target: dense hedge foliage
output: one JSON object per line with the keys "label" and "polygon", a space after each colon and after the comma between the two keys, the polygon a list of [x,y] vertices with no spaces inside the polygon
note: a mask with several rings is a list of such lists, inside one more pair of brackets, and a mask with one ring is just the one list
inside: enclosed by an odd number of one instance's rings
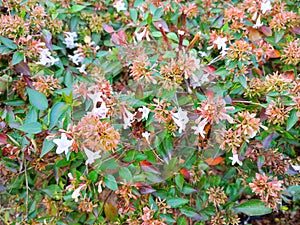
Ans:
{"label": "dense hedge foliage", "polygon": [[180,225],[193,224],[250,224],[253,217],[281,210],[290,220],[299,209],[300,189],[299,185],[300,159],[300,68],[300,1],[260,0],[233,0],[165,1],[143,0],[128,1],[68,0],[1,0],[0,29],[0,193],[0,224],[176,224]]}

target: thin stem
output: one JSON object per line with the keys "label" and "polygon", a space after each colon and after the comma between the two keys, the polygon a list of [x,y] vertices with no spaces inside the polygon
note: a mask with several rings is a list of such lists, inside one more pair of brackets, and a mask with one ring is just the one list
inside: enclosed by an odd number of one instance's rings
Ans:
{"label": "thin stem", "polygon": [[253,101],[239,100],[232,100],[232,102],[236,103],[240,103],[251,104],[260,106],[264,108],[266,107],[262,105],[263,104],[252,102]]}
{"label": "thin stem", "polygon": [[220,55],[210,61],[207,65],[210,65],[220,60],[221,60],[222,57]]}
{"label": "thin stem", "polygon": [[28,208],[29,192],[28,178],[27,169],[26,161],[24,153],[23,155],[24,171],[25,175],[26,191],[25,205],[26,209],[26,215],[28,218]]}

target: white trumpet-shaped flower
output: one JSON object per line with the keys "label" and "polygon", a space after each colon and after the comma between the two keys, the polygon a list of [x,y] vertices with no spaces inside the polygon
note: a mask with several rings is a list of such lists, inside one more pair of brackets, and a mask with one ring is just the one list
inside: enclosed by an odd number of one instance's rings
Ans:
{"label": "white trumpet-shaped flower", "polygon": [[39,62],[36,63],[44,66],[51,66],[55,64],[55,63],[59,61],[59,59],[57,58],[53,58],[55,57],[51,56],[51,53],[48,48],[44,49],[40,52],[40,57]]}
{"label": "white trumpet-shaped flower", "polygon": [[84,148],[84,151],[87,157],[87,159],[85,163],[86,165],[91,164],[93,164],[95,160],[101,158],[100,153],[100,151],[96,152],[94,152],[86,148]]}
{"label": "white trumpet-shaped flower", "polygon": [[66,37],[64,41],[62,42],[67,45],[65,46],[70,49],[72,49],[76,46],[75,41],[77,39],[77,35],[76,32],[64,32],[66,35]]}
{"label": "white trumpet-shaped flower", "polygon": [[150,109],[146,108],[148,107],[143,106],[143,107],[138,109],[139,112],[142,112],[142,119],[146,119],[147,121],[148,117],[149,113],[150,113]]}
{"label": "white trumpet-shaped flower", "polygon": [[267,11],[272,10],[272,6],[270,1],[268,0],[263,0],[263,2],[261,4],[261,8],[262,14],[265,14]]}
{"label": "white trumpet-shaped flower", "polygon": [[179,133],[183,133],[181,132],[184,131],[189,120],[187,116],[187,112],[182,110],[183,109],[179,108],[177,113],[172,113],[172,118],[176,124],[179,128]]}
{"label": "white trumpet-shaped flower", "polygon": [[242,165],[242,161],[239,160],[239,158],[238,154],[233,154],[233,156],[228,158],[231,160],[232,160],[232,165],[235,165],[237,162],[241,167]]}
{"label": "white trumpet-shaped flower", "polygon": [[206,133],[204,129],[207,123],[208,123],[207,118],[203,119],[198,125],[199,126],[193,126],[192,129],[195,130],[194,134],[198,135],[200,134],[202,138],[205,138],[205,135]]}
{"label": "white trumpet-shaped flower", "polygon": [[57,154],[61,154],[61,153],[65,152],[66,156],[69,151],[69,147],[71,147],[73,143],[73,140],[68,140],[66,134],[64,133],[62,133],[60,139],[54,139],[53,141],[57,146],[56,152]]}
{"label": "white trumpet-shaped flower", "polygon": [[263,24],[261,21],[261,19],[260,15],[259,15],[256,21],[256,23],[253,27],[253,28],[257,28],[256,29],[261,27]]}

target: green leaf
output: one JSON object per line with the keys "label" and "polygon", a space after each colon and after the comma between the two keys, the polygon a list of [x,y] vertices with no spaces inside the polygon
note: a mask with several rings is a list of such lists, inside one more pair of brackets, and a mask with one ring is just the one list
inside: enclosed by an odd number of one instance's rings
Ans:
{"label": "green leaf", "polygon": [[62,190],[58,185],[54,184],[47,186],[47,188],[41,189],[41,191],[48,195],[51,198],[57,200],[61,199],[62,195]]}
{"label": "green leaf", "polygon": [[104,56],[108,54],[108,52],[106,51],[98,51],[96,55],[98,58],[104,57]]}
{"label": "green leaf", "polygon": [[67,87],[73,87],[73,79],[74,81],[72,73],[69,71],[67,71],[64,77],[64,82]]}
{"label": "green leaf", "polygon": [[214,73],[214,74],[218,75],[224,80],[226,77],[227,76],[230,74],[226,69],[226,68],[222,66],[223,67],[218,68]]}
{"label": "green leaf", "polygon": [[155,183],[159,183],[163,181],[161,177],[158,175],[151,172],[147,172],[145,173],[146,175],[147,181],[150,182],[154,184]]}
{"label": "green leaf", "polygon": [[299,200],[300,198],[300,186],[298,185],[293,185],[295,186],[291,186],[287,188],[288,189],[284,191],[290,194],[288,195],[291,195],[293,199],[293,201]]}
{"label": "green leaf", "polygon": [[292,109],[290,113],[289,117],[287,121],[287,126],[286,130],[288,131],[289,130],[296,124],[299,119],[297,115],[297,109]]}
{"label": "green leaf", "polygon": [[18,46],[11,40],[7,38],[3,37],[0,37],[0,41],[7,47],[14,50],[17,49]]}
{"label": "green leaf", "polygon": [[75,13],[80,11],[84,9],[86,6],[80,5],[73,5],[69,11],[71,13]]}
{"label": "green leaf", "polygon": [[277,44],[283,37],[285,33],[285,31],[284,30],[280,30],[280,31],[275,32],[275,43]]}
{"label": "green leaf", "polygon": [[167,36],[168,38],[177,42],[179,41],[178,36],[173,32],[171,32],[167,34]]}
{"label": "green leaf", "polygon": [[130,15],[132,19],[133,22],[136,23],[138,14],[136,9],[134,8],[130,8],[129,11],[130,11]]}
{"label": "green leaf", "polygon": [[186,207],[184,207],[180,209],[181,213],[190,218],[192,218],[196,220],[198,220],[202,219],[202,216],[193,209],[193,208],[185,206]]}
{"label": "green leaf", "polygon": [[241,212],[249,216],[258,216],[267,214],[272,212],[272,209],[266,206],[262,201],[255,199],[254,199],[246,202],[244,202],[237,206],[233,208],[237,213],[240,212]]}
{"label": "green leaf", "polygon": [[67,160],[69,159],[64,158],[63,159],[56,162],[55,164],[55,168],[63,167],[66,166],[70,165],[71,161]]}
{"label": "green leaf", "polygon": [[31,134],[36,134],[41,132],[42,130],[42,125],[38,122],[29,122],[31,123],[27,123],[18,127],[17,129],[26,133]]}
{"label": "green leaf", "polygon": [[162,33],[159,31],[155,31],[150,34],[154,37],[162,37]]}
{"label": "green leaf", "polygon": [[25,102],[24,101],[20,99],[15,99],[17,100],[9,100],[4,102],[6,105],[11,106],[21,106],[25,105]]}
{"label": "green leaf", "polygon": [[45,95],[35,90],[28,88],[26,88],[27,92],[29,96],[29,100],[31,105],[32,105],[36,108],[40,110],[46,110],[48,107],[48,103],[47,99]]}
{"label": "green leaf", "polygon": [[91,182],[96,182],[98,177],[98,175],[97,171],[94,170],[90,172],[88,176],[89,180],[93,181]]}
{"label": "green leaf", "polygon": [[160,214],[159,216],[161,220],[162,220],[166,223],[164,224],[176,224],[176,220],[174,220],[174,217],[170,214]]}
{"label": "green leaf", "polygon": [[178,198],[171,198],[167,199],[167,204],[173,208],[177,208],[182,206],[188,203],[189,201],[188,199]]}
{"label": "green leaf", "polygon": [[4,54],[2,55],[7,54],[8,54],[12,52],[12,50],[6,46],[1,45],[0,48],[0,54]]}
{"label": "green leaf", "polygon": [[136,0],[134,3],[134,7],[137,7],[142,5],[146,2],[143,0]]}
{"label": "green leaf", "polygon": [[240,75],[238,78],[239,81],[244,88],[248,88],[247,83],[246,77],[244,75]]}
{"label": "green leaf", "polygon": [[106,186],[110,189],[114,191],[118,190],[118,186],[114,176],[110,174],[107,174],[104,178],[104,182]]}
{"label": "green leaf", "polygon": [[182,190],[184,183],[184,178],[181,174],[177,174],[177,176],[175,178],[175,182],[176,184],[180,191],[181,190]]}
{"label": "green leaf", "polygon": [[177,219],[176,224],[179,225],[187,225],[187,222],[185,217],[181,216]]}
{"label": "green leaf", "polygon": [[73,32],[77,31],[77,26],[79,22],[80,18],[76,16],[73,16],[70,20],[70,31]]}
{"label": "green leaf", "polygon": [[54,148],[55,144],[54,142],[46,139],[45,138],[43,143],[42,150],[40,157],[41,158],[46,154],[52,150]]}
{"label": "green leaf", "polygon": [[132,179],[132,174],[130,170],[128,168],[124,167],[122,167],[119,172],[119,175],[127,181],[129,182],[132,181],[133,177]]}
{"label": "green leaf", "polygon": [[15,52],[13,55],[12,61],[12,65],[15,65],[19,63],[24,60],[24,54],[20,52]]}
{"label": "green leaf", "polygon": [[56,125],[58,121],[60,116],[68,109],[68,105],[63,102],[58,102],[56,103],[55,103],[51,109],[50,116],[50,123],[49,128],[50,130]]}
{"label": "green leaf", "polygon": [[192,187],[191,186],[187,184],[188,185],[184,185],[182,189],[181,193],[186,194],[190,194],[196,192],[197,190]]}
{"label": "green leaf", "polygon": [[116,159],[112,157],[111,159],[104,160],[100,166],[100,171],[101,169],[104,173],[107,170],[112,170],[118,167],[118,163]]}

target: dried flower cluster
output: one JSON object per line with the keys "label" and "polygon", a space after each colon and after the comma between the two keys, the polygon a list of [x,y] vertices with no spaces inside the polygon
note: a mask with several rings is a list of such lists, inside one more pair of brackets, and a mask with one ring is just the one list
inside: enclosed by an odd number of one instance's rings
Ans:
{"label": "dried flower cluster", "polygon": [[208,201],[213,203],[215,207],[219,207],[227,202],[228,198],[226,194],[223,189],[223,186],[222,188],[218,187],[210,187],[206,192],[208,195]]}
{"label": "dried flower cluster", "polygon": [[107,121],[101,121],[98,116],[93,114],[89,114],[81,118],[81,119],[76,126],[75,131],[78,136],[78,143],[80,144],[81,148],[85,147],[94,151],[98,151],[98,150],[106,152],[110,151],[114,151],[119,143],[120,135]]}

